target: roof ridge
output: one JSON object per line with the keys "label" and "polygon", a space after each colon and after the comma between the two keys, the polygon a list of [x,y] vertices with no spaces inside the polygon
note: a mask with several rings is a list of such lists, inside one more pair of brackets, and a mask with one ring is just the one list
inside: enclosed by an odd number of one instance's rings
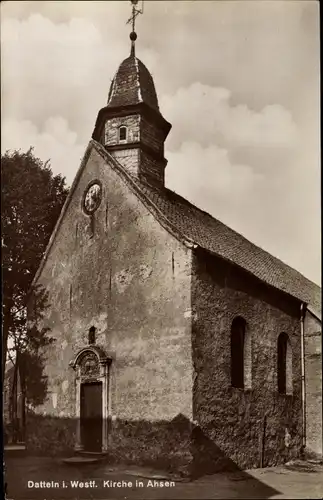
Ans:
{"label": "roof ridge", "polygon": [[138,98],[139,102],[143,102],[143,99],[141,89],[141,83],[139,66],[138,62],[140,62],[138,58],[135,55],[134,57],[134,61],[136,70],[137,82],[137,88]]}

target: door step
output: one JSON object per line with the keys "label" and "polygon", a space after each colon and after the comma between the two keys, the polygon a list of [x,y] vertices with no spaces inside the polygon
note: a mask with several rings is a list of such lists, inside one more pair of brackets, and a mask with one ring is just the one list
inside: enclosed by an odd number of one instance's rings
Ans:
{"label": "door step", "polygon": [[91,458],[103,458],[107,456],[107,452],[88,451],[76,451],[74,455],[79,456]]}
{"label": "door step", "polygon": [[62,461],[67,464],[74,465],[81,465],[92,464],[97,463],[103,460],[107,457],[107,453],[103,452],[80,451],[76,451],[74,456],[67,458],[63,459]]}

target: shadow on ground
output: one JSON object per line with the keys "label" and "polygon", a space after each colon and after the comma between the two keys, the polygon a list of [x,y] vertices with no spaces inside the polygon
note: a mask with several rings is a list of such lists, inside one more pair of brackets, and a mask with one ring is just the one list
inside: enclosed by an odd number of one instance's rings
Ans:
{"label": "shadow on ground", "polygon": [[28,415],[29,427],[27,447],[29,455],[23,456],[8,453],[5,457],[7,470],[8,496],[12,500],[116,499],[120,498],[135,499],[171,499],[254,498],[268,499],[280,492],[247,472],[242,471],[219,447],[185,417],[180,414],[170,422],[162,421],[154,422],[117,420],[113,427],[113,439],[107,456],[99,462],[94,463],[78,462],[64,463],[63,458],[67,451],[69,456],[73,455],[75,420],[33,415]]}

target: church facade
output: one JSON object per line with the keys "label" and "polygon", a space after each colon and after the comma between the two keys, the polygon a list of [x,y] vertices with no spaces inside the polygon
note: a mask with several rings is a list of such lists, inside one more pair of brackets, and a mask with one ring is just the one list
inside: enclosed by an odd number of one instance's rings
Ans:
{"label": "church facade", "polygon": [[245,468],[274,465],[298,456],[305,446],[317,454],[322,453],[322,394],[320,288],[296,271],[256,246],[234,231],[165,187],[165,169],[164,144],[171,127],[160,112],[153,80],[148,70],[135,54],[133,41],[130,56],[122,62],[112,82],[107,104],[99,113],[91,139],[33,284],[47,290],[49,305],[40,326],[49,328],[55,342],[45,349],[48,400],[27,417],[27,440],[30,449],[58,454],[77,452],[105,453],[112,460],[153,464],[173,470],[213,471],[230,466]]}

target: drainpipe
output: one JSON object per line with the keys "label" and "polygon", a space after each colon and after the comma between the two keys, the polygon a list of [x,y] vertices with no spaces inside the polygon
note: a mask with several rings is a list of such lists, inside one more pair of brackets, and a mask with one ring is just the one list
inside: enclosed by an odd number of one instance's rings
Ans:
{"label": "drainpipe", "polygon": [[302,449],[305,453],[306,441],[306,410],[305,387],[305,350],[304,327],[304,322],[306,309],[306,305],[302,302],[300,308],[301,315],[300,319],[301,325],[301,386],[302,408]]}

